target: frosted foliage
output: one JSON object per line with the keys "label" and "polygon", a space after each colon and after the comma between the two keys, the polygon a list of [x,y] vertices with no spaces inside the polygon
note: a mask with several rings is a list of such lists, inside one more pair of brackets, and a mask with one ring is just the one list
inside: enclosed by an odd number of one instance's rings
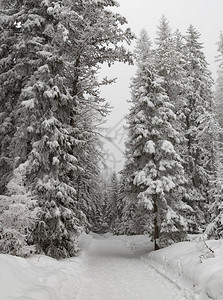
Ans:
{"label": "frosted foliage", "polygon": [[139,203],[143,205],[143,207],[144,207],[148,210],[152,211],[154,208],[154,203],[152,199],[151,194],[150,192],[146,190],[147,191],[139,193],[138,197],[139,201]]}
{"label": "frosted foliage", "polygon": [[214,217],[214,218],[207,227],[205,231],[205,233],[207,237],[221,239],[223,236],[223,212],[221,211],[220,211],[217,216],[218,217]]}
{"label": "frosted foliage", "polygon": [[52,164],[55,165],[59,165],[60,162],[58,158],[57,157],[53,157],[53,159]]}
{"label": "frosted foliage", "polygon": [[27,256],[35,252],[35,246],[29,246],[27,243],[27,238],[30,230],[35,222],[37,211],[34,207],[35,207],[35,202],[30,195],[26,190],[24,184],[24,173],[26,168],[26,164],[22,164],[16,169],[15,169],[13,178],[10,181],[7,186],[9,195],[4,197],[4,204],[0,207],[1,211],[0,216],[0,251],[4,253],[21,256]]}
{"label": "frosted foliage", "polygon": [[[52,53],[48,51],[44,50],[40,51],[39,50],[38,54],[43,57],[45,58],[49,58],[52,57]],[[29,88],[33,89],[30,87],[29,87]]]}
{"label": "frosted foliage", "polygon": [[147,209],[152,211],[153,209],[153,205],[154,205],[152,200],[148,198],[147,198],[143,200],[143,203],[146,208]]}
{"label": "frosted foliage", "polygon": [[16,169],[14,171],[14,175],[12,179],[9,182],[7,186],[8,192],[11,195],[25,195],[27,194],[26,190],[24,186],[24,178],[28,164],[27,161],[26,163],[20,164],[20,166]]}
{"label": "frosted foliage", "polygon": [[145,103],[147,104],[148,108],[154,108],[154,104],[148,97],[144,96],[142,97],[140,97],[139,100],[140,102]]}
{"label": "frosted foliage", "polygon": [[165,160],[167,159],[162,159],[160,162],[159,167],[159,171],[165,172],[166,171],[169,169],[170,170],[175,168],[176,167],[176,163],[175,161]]}
{"label": "frosted foliage", "polygon": [[154,175],[156,178],[157,173],[156,169],[149,169],[145,168],[145,169],[138,172],[135,176],[133,183],[134,185],[138,186],[142,185],[147,186],[146,193],[151,195],[154,194],[161,194],[164,192],[169,192],[175,188],[174,177],[170,176],[161,176],[160,179],[154,179]]}
{"label": "frosted foliage", "polygon": [[41,16],[34,14],[29,14],[29,19],[24,23],[23,23],[22,27],[23,27],[31,31],[33,27],[41,27],[41,25],[45,20]]}
{"label": "frosted foliage", "polygon": [[168,192],[175,188],[176,185],[175,184],[171,176],[167,177],[169,176],[164,176],[162,177],[162,181],[164,188],[164,190]]}
{"label": "frosted foliage", "polygon": [[63,41],[66,42],[68,40],[69,30],[67,30],[67,28],[62,24],[58,24],[58,30],[61,31],[62,31],[62,33]]}
{"label": "frosted foliage", "polygon": [[[92,2],[98,4],[103,4],[105,5],[109,2],[107,0],[91,0]],[[118,1],[114,0],[112,0],[112,5],[116,6],[117,7],[121,6],[120,5]]]}
{"label": "frosted foliage", "polygon": [[163,141],[161,147],[162,150],[167,153],[175,153],[174,147],[173,147],[172,143],[166,140],[167,141]]}
{"label": "frosted foliage", "polygon": [[185,238],[185,234],[187,225],[187,223],[184,218],[175,211],[172,208],[168,207],[166,213],[163,217],[160,233],[161,237],[160,242],[162,247],[164,245],[168,245],[172,244],[177,241],[181,238]]}
{"label": "frosted foliage", "polygon": [[55,125],[56,124],[58,124],[58,120],[53,116],[49,119],[45,119],[42,124],[45,128],[49,128]]}
{"label": "frosted foliage", "polygon": [[171,224],[172,224],[172,220],[176,218],[177,218],[177,214],[172,210],[170,208],[166,215],[166,221],[168,225]]}
{"label": "frosted foliage", "polygon": [[146,153],[153,154],[156,152],[155,147],[155,143],[151,140],[149,141],[147,141],[145,145],[144,150]]}
{"label": "frosted foliage", "polygon": [[28,109],[33,109],[34,107],[34,99],[30,99],[30,100],[23,101],[22,100],[21,105],[24,106]]}
{"label": "frosted foliage", "polygon": [[133,183],[135,185],[139,185],[143,183],[145,183],[146,178],[146,174],[143,170],[139,172],[135,177]]}
{"label": "frosted foliage", "polygon": [[53,2],[52,4],[54,5],[50,7],[49,6],[47,10],[48,14],[53,15],[55,17],[59,16],[59,15],[61,12],[61,7],[59,3]]}

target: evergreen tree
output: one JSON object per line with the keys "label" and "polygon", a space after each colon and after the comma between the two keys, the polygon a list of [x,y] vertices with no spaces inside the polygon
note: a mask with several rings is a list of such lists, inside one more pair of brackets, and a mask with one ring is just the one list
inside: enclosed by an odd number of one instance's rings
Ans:
{"label": "evergreen tree", "polygon": [[110,181],[108,187],[108,195],[106,211],[107,222],[109,227],[109,230],[112,231],[114,227],[115,218],[117,217],[117,211],[118,199],[119,183],[116,172],[113,172],[112,177],[111,175]]}
{"label": "evergreen tree", "polygon": [[109,227],[107,215],[107,214],[109,199],[108,185],[109,186],[108,178],[102,176],[101,180],[102,198],[102,203],[101,201],[102,207],[101,206],[102,216],[102,221],[101,232],[104,233],[109,232]]}
{"label": "evergreen tree", "polygon": [[157,35],[155,40],[156,44],[155,55],[155,66],[158,73],[162,78],[163,80],[163,87],[170,98],[171,99],[175,85],[174,86],[175,77],[174,79],[175,74],[175,70],[178,66],[175,59],[176,59],[175,54],[174,47],[173,38],[169,24],[167,20],[163,15],[160,21],[160,25],[158,26]]}
{"label": "evergreen tree", "polygon": [[[21,89],[23,86],[23,81],[29,77],[30,73],[27,68],[28,62],[26,59],[23,65],[20,55],[20,50],[18,46],[21,36],[21,31],[20,22],[16,19],[19,13],[19,9],[15,1],[1,1],[0,6],[0,138],[1,142],[0,153],[0,174],[1,178],[0,187],[0,194],[7,192],[7,184],[10,180],[13,173],[13,165],[14,163],[10,145],[11,141],[16,129],[13,111],[16,105]],[[27,52],[24,46],[23,50]]]}
{"label": "evergreen tree", "polygon": [[203,229],[206,222],[206,213],[208,209],[208,203],[210,202],[209,191],[212,187],[212,183],[215,179],[215,157],[216,149],[215,147],[217,126],[215,121],[213,96],[212,91],[212,81],[202,49],[202,45],[199,41],[200,35],[192,25],[187,31],[185,47],[186,62],[185,66],[187,82],[184,92],[184,98],[187,100],[184,111],[185,119],[185,129],[186,145],[184,153],[185,167],[187,178],[187,190],[184,199],[185,203],[193,208],[193,212],[191,220],[190,232],[197,232]]}
{"label": "evergreen tree", "polygon": [[144,205],[138,205],[135,194],[127,192],[128,188],[128,183],[127,174],[122,173],[122,177],[118,193],[117,203],[117,214],[115,219],[113,232],[118,235],[122,235],[125,234],[130,235],[151,234],[153,230],[153,224],[152,226],[153,221],[151,219],[151,212],[145,209]]}
{"label": "evergreen tree", "polygon": [[[184,38],[178,29],[175,33],[172,33],[168,22],[166,18],[162,16],[157,32],[157,35],[155,40],[156,44],[155,55],[155,67],[158,74],[162,79],[162,86],[168,95],[170,103],[174,106],[172,108],[177,117],[173,122],[173,127],[177,129],[178,133],[178,141],[175,147],[176,152],[181,156],[182,160],[185,160],[185,152],[187,148],[186,139],[186,135],[185,114],[187,114],[187,100],[185,97],[184,92],[188,85],[185,67],[187,60],[185,52],[185,45]],[[180,192],[180,196],[176,191],[173,197],[178,199],[177,209],[180,214],[185,216],[185,219],[187,223],[187,228],[191,227],[190,223],[191,223],[189,215],[195,210],[187,203],[185,203],[182,194],[186,194],[187,187],[186,181]]]}
{"label": "evergreen tree", "polygon": [[[126,224],[123,215],[124,217],[124,210],[126,206],[126,204],[124,200],[125,196],[125,191],[126,179],[124,175],[122,173],[121,177],[118,191],[117,202],[117,214],[115,219],[113,232],[118,235],[126,234],[128,230],[127,229],[128,225]],[[129,220],[130,219],[127,219],[127,223]]]}
{"label": "evergreen tree", "polygon": [[[223,34],[221,31],[218,43],[218,57],[217,55],[216,60],[218,63],[218,69],[217,73],[218,75],[216,83],[215,99],[216,105],[216,112],[218,119],[219,124],[221,128],[222,131],[223,129]],[[221,135],[221,142],[223,141],[222,136],[222,132]]]}
{"label": "evergreen tree", "polygon": [[220,36],[218,43],[218,55],[216,59],[218,63],[218,75],[216,83],[215,100],[216,105],[215,110],[216,114],[219,124],[220,129],[219,130],[219,137],[217,145],[217,150],[215,156],[215,161],[216,179],[214,183],[213,187],[209,194],[213,197],[213,202],[210,209],[210,215],[211,220],[207,227],[205,232],[208,238],[213,238],[218,239],[223,237],[223,207],[222,203],[223,185],[223,163],[222,148],[223,150],[222,139],[223,117],[222,118],[223,98],[223,35],[221,31]]}
{"label": "evergreen tree", "polygon": [[[136,200],[137,206],[142,205],[147,212],[151,212],[149,222],[153,221],[153,236],[155,243],[155,249],[185,237],[183,218],[177,212],[177,199],[172,198],[172,193],[180,188],[185,181],[181,159],[174,148],[178,140],[178,133],[173,126],[176,117],[173,111],[173,107],[163,87],[163,81],[161,77],[157,75],[154,67],[152,63],[151,55],[143,55],[143,52],[151,53],[149,40],[147,35],[144,30],[139,38],[136,50],[138,56],[137,62],[138,68],[137,73],[132,83],[132,105],[128,118],[128,127],[129,137],[126,146],[126,162],[124,171],[127,175],[128,185],[127,192],[131,198]],[[142,41],[146,48],[138,47]],[[137,52],[138,48],[141,52]]]}
{"label": "evergreen tree", "polygon": [[[102,192],[100,184],[101,179],[100,160],[101,155],[100,152],[100,141],[97,132],[93,133],[89,133],[88,142],[85,144],[84,151],[83,150],[79,152],[77,157],[79,162],[82,167],[76,174],[76,178],[74,184],[77,193],[76,197],[81,209],[87,217],[86,229],[93,231],[100,231],[101,222]],[[93,128],[93,125],[88,124],[85,128]]]}
{"label": "evergreen tree", "polygon": [[222,177],[223,179],[222,173],[223,175],[222,160],[222,154],[218,155],[220,156],[217,155],[216,162],[216,179],[214,182],[213,187],[210,191],[210,195],[214,198],[208,212],[210,216],[210,220],[207,225],[205,230],[205,234],[210,240],[210,238],[221,239],[223,236],[223,196],[222,198],[223,192],[223,182]]}

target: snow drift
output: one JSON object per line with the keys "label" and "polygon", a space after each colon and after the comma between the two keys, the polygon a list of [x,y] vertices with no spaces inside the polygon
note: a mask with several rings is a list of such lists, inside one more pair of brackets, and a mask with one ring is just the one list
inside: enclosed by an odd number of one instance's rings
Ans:
{"label": "snow drift", "polygon": [[223,240],[211,240],[209,241],[200,241],[182,242],[160,250],[155,252],[151,252],[147,258],[147,262],[158,271],[177,285],[180,289],[184,289],[187,294],[193,299],[200,300],[212,299],[217,300],[223,300]]}
{"label": "snow drift", "polygon": [[[84,278],[85,270],[85,255],[83,250],[78,257],[60,260],[58,261],[45,255],[36,255],[30,258],[26,258],[26,259],[14,256],[0,254],[0,300],[64,300],[75,299],[75,297],[78,293]],[[91,240],[91,236],[84,235],[80,241],[80,245],[83,249],[87,248]]]}

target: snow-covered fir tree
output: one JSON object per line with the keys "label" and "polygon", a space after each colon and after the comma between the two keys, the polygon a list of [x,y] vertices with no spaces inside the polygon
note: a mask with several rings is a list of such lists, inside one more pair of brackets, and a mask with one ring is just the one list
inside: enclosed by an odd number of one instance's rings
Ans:
{"label": "snow-covered fir tree", "polygon": [[181,133],[181,138],[180,142],[183,143],[184,141],[184,135],[183,128],[184,126],[182,118],[181,111],[184,106],[185,100],[183,93],[185,88],[185,84],[186,72],[184,67],[186,62],[186,59],[184,51],[184,39],[179,30],[174,33],[171,32],[171,29],[167,20],[163,15],[160,22],[160,24],[158,27],[155,43],[154,57],[156,70],[159,76],[162,77],[163,82],[162,85],[166,92],[170,100],[173,105],[173,109],[177,116],[175,123],[175,127],[178,128]]}
{"label": "snow-covered fir tree", "polygon": [[[177,117],[173,122],[173,127],[177,129],[178,133],[178,142],[175,146],[175,150],[181,157],[183,162],[185,159],[185,150],[187,153],[186,131],[185,116],[188,112],[187,105],[187,100],[184,93],[188,86],[187,77],[185,66],[187,62],[187,58],[185,52],[185,42],[183,37],[179,30],[172,34],[168,21],[163,15],[158,26],[157,35],[155,41],[156,46],[155,51],[155,67],[158,74],[162,79],[162,86],[168,95],[170,103],[174,106],[172,108]],[[185,189],[180,191],[181,196],[175,192],[174,198],[179,198],[177,209],[180,214],[185,216],[185,219],[187,223],[187,229],[191,229],[191,220],[190,215],[194,214],[194,210],[189,204],[184,202],[183,192],[185,195],[187,188],[187,184],[185,181],[184,188]],[[194,219],[192,223],[194,224]]]}
{"label": "snow-covered fir tree", "polygon": [[194,209],[190,214],[191,232],[198,232],[204,229],[207,218],[208,205],[211,200],[210,198],[209,191],[212,187],[212,184],[215,180],[215,160],[217,135],[218,127],[215,119],[212,87],[213,83],[203,51],[203,47],[199,40],[201,36],[192,25],[187,31],[185,47],[186,62],[185,66],[186,74],[186,83],[183,95],[186,100],[184,106],[185,132],[186,144],[182,152],[185,163],[184,165],[187,176],[187,190],[184,198],[184,202]]}
{"label": "snow-covered fir tree", "polygon": [[[28,77],[30,74],[26,67],[22,67],[21,59],[19,59],[19,47],[17,47],[21,36],[20,22],[17,22],[17,16],[19,12],[19,7],[13,1],[9,3],[6,1],[1,1],[0,6],[0,139],[1,143],[0,150],[0,174],[1,178],[0,185],[0,194],[4,194],[7,190],[7,185],[13,173],[13,161],[10,144],[15,131],[13,112],[22,87],[22,83],[23,79]],[[28,62],[26,62],[27,67]]]}
{"label": "snow-covered fir tree", "polygon": [[151,222],[147,221],[151,219],[151,212],[145,209],[145,207],[141,205],[139,206],[137,202],[134,194],[130,194],[126,192],[128,187],[127,182],[127,174],[122,173],[122,177],[120,181],[120,184],[118,192],[117,205],[117,213],[114,224],[113,228],[113,232],[118,235],[122,235],[124,234],[128,235],[147,234],[151,234],[153,226]]}
{"label": "snow-covered fir tree", "polygon": [[[125,221],[124,214],[124,210],[126,207],[127,206],[125,202],[125,193],[126,177],[121,174],[120,182],[119,187],[117,201],[117,215],[116,215],[114,224],[114,228],[113,230],[115,234],[120,235],[124,234],[128,234],[128,225]],[[130,221],[128,217],[127,222]]]}
{"label": "snow-covered fir tree", "polygon": [[110,231],[112,231],[114,227],[114,223],[117,216],[118,197],[119,187],[119,180],[118,180],[116,172],[113,172],[109,181],[107,190],[107,194],[106,213],[106,217],[108,226]]}
{"label": "snow-covered fir tree", "polygon": [[216,82],[215,99],[215,111],[219,125],[219,137],[217,145],[217,152],[215,156],[215,165],[216,179],[210,194],[213,198],[212,204],[210,210],[210,215],[211,221],[208,225],[206,229],[205,234],[210,238],[214,238],[219,239],[223,237],[223,176],[223,146],[222,142],[223,142],[222,136],[223,124],[223,109],[222,111],[223,105],[223,35],[221,31],[220,36],[218,43],[218,54],[216,58],[218,65],[217,75],[218,75]]}
{"label": "snow-covered fir tree", "polygon": [[[82,168],[76,172],[75,187],[77,193],[76,197],[81,209],[85,214],[87,219],[87,223],[85,227],[87,230],[96,231],[100,231],[101,223],[102,192],[100,184],[101,179],[100,160],[101,156],[100,149],[101,149],[99,137],[97,131],[93,132],[88,131],[91,128],[93,128],[93,124],[88,124],[92,118],[93,112],[89,112],[82,121],[83,127],[85,129],[88,136],[87,141],[84,146],[84,151],[82,150],[84,145],[81,145],[80,150],[77,155],[78,160]],[[96,115],[95,117],[94,124],[97,119]]]}
{"label": "snow-covered fir tree", "polygon": [[[218,64],[217,76],[218,75],[216,82],[215,100],[216,104],[216,112],[218,117],[218,121],[222,130],[223,130],[223,34],[221,31],[218,43],[218,54],[216,58],[216,61]],[[221,143],[223,140],[221,137]],[[222,132],[221,135],[222,136]]]}
{"label": "snow-covered fir tree", "polygon": [[178,66],[175,55],[173,38],[169,24],[165,16],[161,17],[160,24],[158,27],[155,42],[157,47],[154,52],[155,53],[154,58],[155,62],[155,66],[158,73],[163,79],[163,87],[170,98],[173,96],[173,92],[175,88],[176,74],[175,70]]}
{"label": "snow-covered fir tree", "polygon": [[128,181],[126,192],[132,200],[136,203],[138,207],[142,206],[147,213],[150,212],[150,217],[147,222],[153,224],[153,238],[155,242],[155,249],[172,242],[181,240],[185,238],[185,226],[183,218],[177,212],[177,203],[179,200],[172,197],[172,193],[177,190],[180,191],[181,187],[185,181],[181,158],[174,149],[179,140],[179,134],[173,126],[176,116],[173,110],[173,106],[170,102],[169,98],[163,87],[163,79],[156,72],[153,61],[153,56],[150,49],[150,42],[146,32],[142,31],[137,44],[136,52],[138,69],[136,75],[133,80],[131,89],[132,95],[132,104],[128,118],[128,140],[126,144],[126,161],[124,169]]}
{"label": "snow-covered fir tree", "polygon": [[[171,102],[174,106],[174,111],[177,116],[174,127],[178,128],[180,141],[176,148],[176,150],[183,160],[186,173],[187,183],[185,183],[185,194],[178,206],[180,213],[184,215],[188,222],[188,232],[197,232],[203,229],[207,221],[206,217],[207,205],[211,197],[208,193],[211,188],[211,182],[216,180],[214,163],[217,144],[218,126],[215,119],[213,98],[212,91],[212,81],[202,49],[202,44],[198,42],[200,36],[191,25],[185,38],[178,31],[173,35],[165,17],[162,17],[157,33],[155,54],[156,70],[163,80],[163,87],[167,93]],[[206,158],[206,163],[199,159],[198,155]],[[203,175],[198,175],[200,171]]]}
{"label": "snow-covered fir tree", "polygon": [[89,165],[90,160],[88,155],[94,147],[92,141],[97,129],[87,126],[93,122],[86,122],[86,118],[91,110],[105,116],[107,112],[107,108],[100,96],[99,91],[100,84],[96,78],[99,64],[106,62],[110,65],[116,61],[129,62],[131,58],[130,54],[120,43],[124,41],[130,42],[133,37],[129,29],[123,30],[119,27],[126,23],[125,19],[117,14],[112,13],[107,7],[116,5],[116,1],[53,1],[30,1],[2,1],[5,15],[1,19],[1,42],[0,60],[1,74],[0,78],[1,94],[1,136],[4,141],[1,146],[1,161],[4,165],[4,186],[0,189],[4,192],[9,176],[13,171],[13,165],[16,159],[15,169],[24,162],[26,166],[27,185],[31,187],[33,195],[37,197],[40,210],[33,235],[33,242],[41,251],[56,258],[74,255],[77,251],[76,240],[79,234],[86,224],[86,216],[82,210],[83,198],[78,203],[80,194],[76,191],[81,173],[83,179],[93,177],[87,172],[92,172],[96,169]]}

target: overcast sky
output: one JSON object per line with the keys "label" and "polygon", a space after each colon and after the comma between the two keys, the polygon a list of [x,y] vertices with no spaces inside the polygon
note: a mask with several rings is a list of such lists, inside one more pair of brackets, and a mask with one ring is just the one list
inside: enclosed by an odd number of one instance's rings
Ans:
{"label": "overcast sky", "polygon": [[[191,24],[201,33],[201,37],[200,41],[203,42],[205,55],[214,79],[216,78],[216,64],[214,61],[217,54],[217,43],[220,31],[223,30],[223,0],[118,0],[120,6],[114,10],[127,18],[128,26],[137,36],[143,27],[147,30],[152,41],[155,37],[157,28],[162,14],[168,19],[169,24],[173,31],[179,29],[184,35]],[[102,94],[106,99],[114,108],[108,119],[107,127],[110,129],[108,133],[113,139],[113,144],[106,144],[105,147],[110,167],[120,171],[122,164],[122,157],[121,152],[124,148],[123,141],[123,133],[121,127],[123,123],[122,119],[128,112],[129,105],[126,100],[131,98],[129,90],[130,78],[135,74],[135,67],[122,64],[117,64],[110,68],[103,67],[102,74],[112,77],[118,77],[117,84],[102,89]]]}

